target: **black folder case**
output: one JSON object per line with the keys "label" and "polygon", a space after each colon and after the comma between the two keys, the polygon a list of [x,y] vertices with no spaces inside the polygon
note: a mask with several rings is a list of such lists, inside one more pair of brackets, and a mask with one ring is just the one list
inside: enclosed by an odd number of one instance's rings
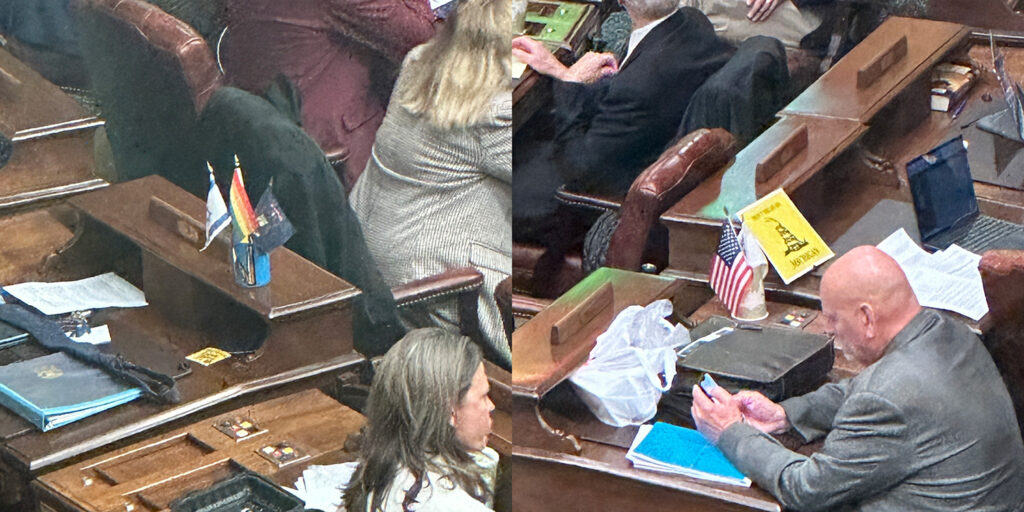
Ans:
{"label": "black folder case", "polygon": [[691,330],[691,339],[697,340],[724,327],[733,327],[732,331],[721,335],[717,339],[699,344],[677,362],[678,373],[674,386],[686,395],[703,373],[711,374],[718,384],[732,392],[744,389],[759,391],[775,402],[814,390],[825,380],[834,362],[833,342],[827,337],[788,327],[759,327],[755,330],[741,328],[732,320],[722,317],[712,317]]}

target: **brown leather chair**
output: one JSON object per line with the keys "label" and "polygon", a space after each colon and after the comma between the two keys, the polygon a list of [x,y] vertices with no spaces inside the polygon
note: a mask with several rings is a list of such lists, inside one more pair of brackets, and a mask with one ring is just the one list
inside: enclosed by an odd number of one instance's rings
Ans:
{"label": "brown leather chair", "polygon": [[1014,405],[1019,425],[1024,425],[1024,251],[1016,250],[991,250],[984,253],[979,265],[986,297],[989,305],[988,321],[982,326],[984,330],[983,339],[1003,377]]}
{"label": "brown leather chair", "polygon": [[730,161],[734,155],[735,144],[732,135],[724,129],[700,129],[691,133],[666,150],[657,161],[645,170],[633,183],[619,211],[619,222],[610,239],[604,265],[627,270],[640,270],[645,246],[661,215],[711,174],[720,169]]}
{"label": "brown leather chair", "polygon": [[[608,234],[602,237],[609,242],[602,248],[601,243],[589,244],[585,250],[601,254],[586,254],[587,259],[597,260],[593,267],[605,266],[638,271],[646,261],[657,260],[663,266],[667,258],[667,247],[651,247],[652,234],[660,228],[659,216],[707,177],[727,164],[735,154],[735,141],[730,132],[718,128],[697,130],[683,137],[669,148],[650,166],[639,175],[624,198],[603,197],[568,191],[564,188],[558,191],[559,199],[568,204],[590,209],[614,212],[598,221],[607,224]],[[561,270],[551,273],[556,277],[543,283],[533,283],[536,269],[551,262],[544,262],[543,249],[518,244],[514,247],[513,262],[515,287],[520,293],[514,296],[513,308],[517,316],[528,316],[547,306],[547,299],[559,296],[584,277],[585,271],[581,255],[573,254],[553,264],[561,266]],[[537,289],[544,291],[532,297],[521,292]]]}
{"label": "brown leather chair", "polygon": [[74,17],[88,72],[104,118],[116,169],[114,179],[123,181],[159,172],[176,184],[199,196],[205,196],[205,164],[200,153],[193,148],[199,147],[195,128],[197,116],[222,81],[213,54],[206,41],[188,25],[150,4],[140,0],[73,0]]}

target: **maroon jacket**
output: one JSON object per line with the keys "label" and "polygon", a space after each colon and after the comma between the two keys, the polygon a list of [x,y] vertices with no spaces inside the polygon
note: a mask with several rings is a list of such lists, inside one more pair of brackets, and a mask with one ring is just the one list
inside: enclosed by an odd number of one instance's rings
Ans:
{"label": "maroon jacket", "polygon": [[229,83],[255,93],[262,93],[272,78],[281,72],[292,80],[302,93],[302,121],[305,129],[327,154],[340,153],[346,155],[346,173],[340,177],[349,190],[363,170],[369,157],[375,134],[383,119],[394,78],[404,55],[412,48],[433,36],[433,15],[426,0],[229,0],[228,31],[223,44],[221,57]]}

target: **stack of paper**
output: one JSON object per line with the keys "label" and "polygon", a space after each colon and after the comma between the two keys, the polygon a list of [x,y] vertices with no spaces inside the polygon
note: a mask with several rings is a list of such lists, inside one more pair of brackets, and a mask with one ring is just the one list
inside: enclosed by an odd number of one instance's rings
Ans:
{"label": "stack of paper", "polygon": [[341,507],[344,492],[358,465],[357,462],[329,465],[313,465],[304,470],[302,476],[295,481],[295,489],[287,489],[304,501],[306,509],[315,509],[325,511],[334,511]]}
{"label": "stack of paper", "polygon": [[695,430],[660,422],[653,425],[642,425],[626,456],[638,468],[676,474],[723,483],[750,487],[751,481],[731,464],[722,452]]}
{"label": "stack of paper", "polygon": [[900,229],[878,244],[878,248],[895,259],[904,271],[919,302],[922,306],[953,311],[978,321],[989,311],[978,266],[981,257],[954,244],[947,249],[930,254],[915,243],[904,230]]}
{"label": "stack of paper", "polygon": [[47,282],[29,282],[4,286],[3,290],[30,306],[36,308],[45,315],[55,315],[82,310],[112,307],[140,307],[148,305],[143,292],[113,272],[76,281],[45,283]]}

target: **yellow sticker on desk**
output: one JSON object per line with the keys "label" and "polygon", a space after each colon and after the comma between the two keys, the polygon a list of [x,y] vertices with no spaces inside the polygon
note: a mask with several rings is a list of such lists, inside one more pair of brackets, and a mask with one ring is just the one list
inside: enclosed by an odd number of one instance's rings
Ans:
{"label": "yellow sticker on desk", "polygon": [[230,357],[230,353],[221,350],[213,347],[207,347],[186,357],[186,359],[196,362],[204,366],[208,366],[215,363]]}
{"label": "yellow sticker on desk", "polygon": [[808,222],[781,187],[743,209],[738,213],[757,239],[769,260],[786,285],[810,271],[817,265],[831,258],[834,254]]}

